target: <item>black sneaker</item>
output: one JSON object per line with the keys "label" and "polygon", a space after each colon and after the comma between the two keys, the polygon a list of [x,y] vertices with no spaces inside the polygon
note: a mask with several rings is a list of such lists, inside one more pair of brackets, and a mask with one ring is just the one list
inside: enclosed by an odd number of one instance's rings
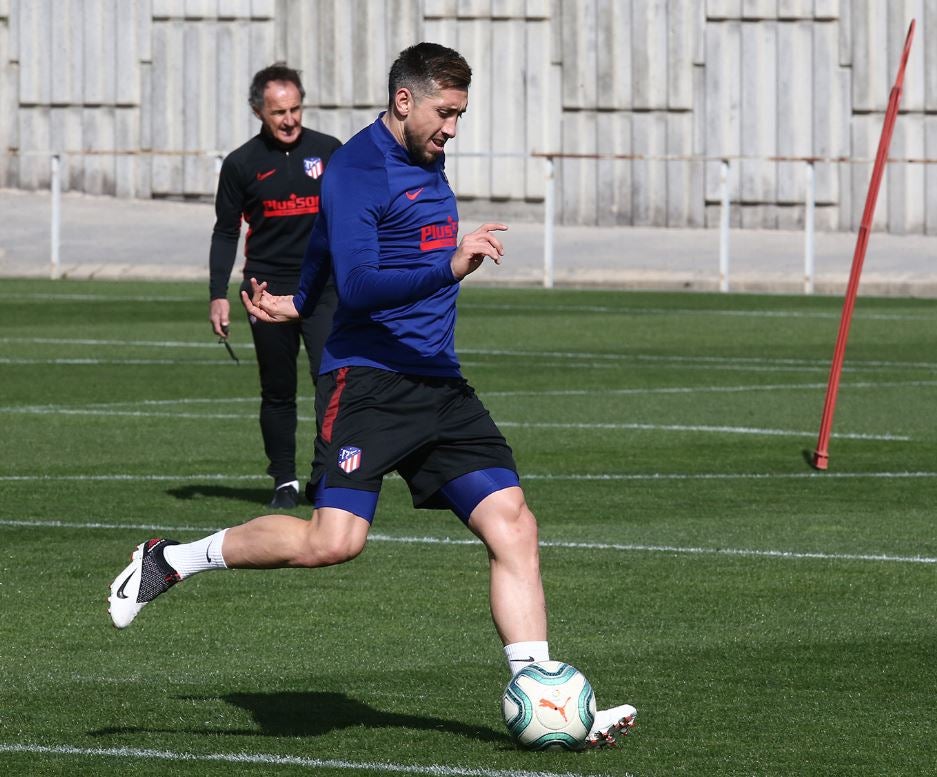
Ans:
{"label": "black sneaker", "polygon": [[276,489],[272,499],[268,506],[272,508],[291,509],[298,507],[299,499],[298,489],[292,485],[285,485]]}
{"label": "black sneaker", "polygon": [[163,553],[166,546],[180,544],[174,540],[152,539],[137,546],[131,557],[131,562],[117,577],[110,586],[109,611],[113,624],[118,628],[125,628],[130,624],[145,604],[154,599],[182,579],[178,572],[166,562]]}

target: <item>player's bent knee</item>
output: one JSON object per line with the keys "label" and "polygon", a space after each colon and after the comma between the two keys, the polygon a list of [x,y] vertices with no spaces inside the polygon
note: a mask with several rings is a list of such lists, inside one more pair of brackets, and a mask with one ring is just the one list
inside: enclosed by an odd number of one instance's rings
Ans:
{"label": "player's bent knee", "polygon": [[491,495],[478,505],[469,522],[469,527],[493,550],[504,548],[521,546],[537,548],[538,538],[538,525],[534,515],[527,505],[521,489],[504,489]]}
{"label": "player's bent knee", "polygon": [[357,557],[363,550],[365,543],[351,538],[320,538],[310,538],[297,560],[297,566],[307,567],[311,568],[329,566],[345,563]]}
{"label": "player's bent knee", "polygon": [[341,511],[332,512],[325,510],[317,510],[307,529],[304,542],[297,562],[297,566],[312,567],[329,566],[344,563],[357,557],[363,550],[366,543],[369,524],[360,517]]}
{"label": "player's bent knee", "polygon": [[535,547],[538,542],[538,525],[535,516],[524,504],[510,522],[510,528],[517,537],[518,542],[532,543]]}
{"label": "player's bent knee", "polygon": [[315,549],[317,560],[317,566],[330,566],[345,563],[354,559],[363,551],[364,544],[359,544],[345,543],[334,543],[321,547]]}

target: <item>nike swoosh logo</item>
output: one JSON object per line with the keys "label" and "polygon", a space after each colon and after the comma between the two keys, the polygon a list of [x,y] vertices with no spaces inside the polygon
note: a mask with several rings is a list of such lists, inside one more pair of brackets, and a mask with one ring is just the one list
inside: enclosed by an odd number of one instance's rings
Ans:
{"label": "nike swoosh logo", "polygon": [[535,658],[532,656],[527,657],[529,658],[523,659],[510,659],[510,662],[524,662],[526,663],[531,662],[535,662]]}
{"label": "nike swoosh logo", "polygon": [[136,572],[134,569],[122,583],[118,589],[116,593],[116,598],[120,599],[124,599],[128,598],[124,591],[124,590]]}
{"label": "nike swoosh logo", "polygon": [[405,190],[405,195],[410,201],[414,201],[420,194],[423,191],[424,187],[422,187],[412,192]]}
{"label": "nike swoosh logo", "polygon": [[277,170],[275,168],[263,173],[258,172],[256,175],[257,181],[262,181],[276,173]]}

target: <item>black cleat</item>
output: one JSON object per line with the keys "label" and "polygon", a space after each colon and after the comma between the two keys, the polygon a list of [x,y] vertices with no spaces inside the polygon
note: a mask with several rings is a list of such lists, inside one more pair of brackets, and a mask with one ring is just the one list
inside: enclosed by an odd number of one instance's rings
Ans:
{"label": "black cleat", "polygon": [[268,506],[272,508],[289,509],[297,508],[299,501],[298,489],[291,485],[285,485],[276,489],[272,499]]}

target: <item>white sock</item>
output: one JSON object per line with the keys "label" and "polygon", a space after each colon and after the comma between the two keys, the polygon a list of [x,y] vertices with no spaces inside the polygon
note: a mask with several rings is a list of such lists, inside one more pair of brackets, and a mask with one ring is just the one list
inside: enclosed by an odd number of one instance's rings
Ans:
{"label": "white sock", "polygon": [[512,677],[527,666],[536,662],[549,660],[549,650],[547,641],[528,641],[513,643],[505,646],[504,651]]}
{"label": "white sock", "polygon": [[227,529],[190,543],[168,546],[164,551],[164,558],[184,579],[199,572],[215,569],[226,569],[227,566],[222,555],[222,542]]}

